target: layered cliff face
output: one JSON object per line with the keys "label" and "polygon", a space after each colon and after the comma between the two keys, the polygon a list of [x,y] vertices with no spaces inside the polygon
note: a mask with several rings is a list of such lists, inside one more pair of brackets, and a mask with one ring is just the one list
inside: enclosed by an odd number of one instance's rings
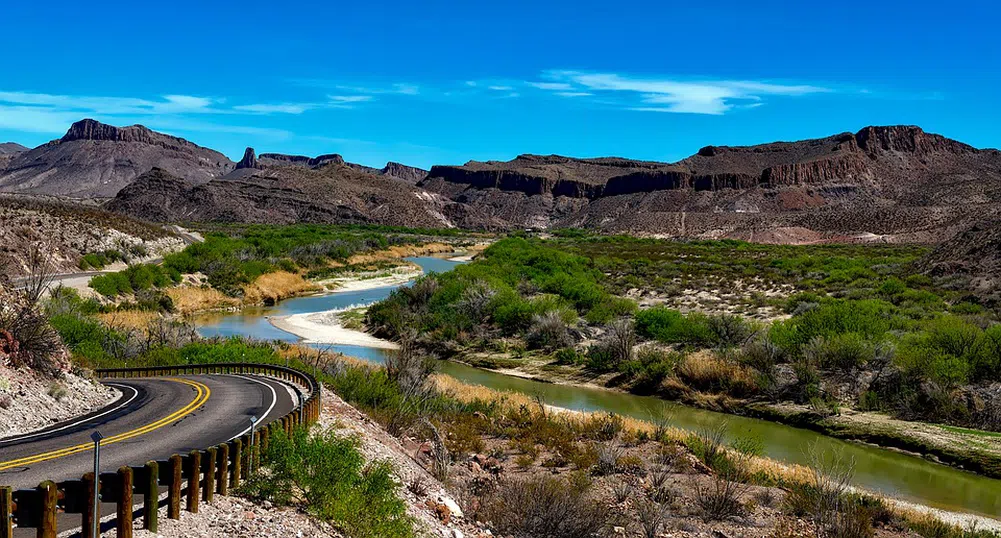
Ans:
{"label": "layered cliff face", "polygon": [[197,145],[183,139],[156,132],[139,125],[121,128],[103,124],[93,120],[83,120],[72,125],[64,137],[30,150],[16,154],[0,172],[0,190],[26,193],[86,198],[110,198],[141,174],[156,166],[195,183],[203,183],[225,174],[234,168],[234,163],[220,153]]}
{"label": "layered cliff face", "polygon": [[868,127],[855,134],[845,133],[822,139],[742,147],[706,146],[694,155],[674,164],[647,162],[615,158],[595,159],[577,159],[559,156],[522,155],[509,162],[470,162],[460,166],[434,166],[428,176],[427,181],[439,180],[484,189],[493,188],[533,195],[543,194],[593,199],[608,196],[674,189],[704,191],[840,184],[864,184],[884,178],[887,168],[896,163],[884,162],[892,152],[898,159],[922,161],[929,155],[943,156],[947,159],[963,159],[981,152],[969,146],[934,134],[926,134],[918,127],[898,126],[894,127]]}
{"label": "layered cliff face", "polygon": [[410,166],[395,162],[388,162],[380,171],[380,175],[388,176],[398,179],[407,183],[415,185],[427,176],[428,171],[420,168]]}
{"label": "layered cliff face", "polygon": [[695,237],[761,237],[781,229],[795,232],[772,234],[779,241],[844,239],[940,241],[970,223],[985,207],[1001,204],[1001,154],[995,150],[981,150],[911,126],[867,127],[856,133],[844,133],[820,139],[740,147],[706,146],[690,157],[673,164],[638,161],[616,158],[580,159],[558,156],[522,155],[509,162],[470,162],[460,166],[435,166],[419,186],[496,215],[505,215],[514,225],[539,227],[584,226],[619,232]]}

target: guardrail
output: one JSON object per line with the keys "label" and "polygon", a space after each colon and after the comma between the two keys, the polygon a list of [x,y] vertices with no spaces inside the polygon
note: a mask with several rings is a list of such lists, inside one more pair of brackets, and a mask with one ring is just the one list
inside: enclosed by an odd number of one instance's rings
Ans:
{"label": "guardrail", "polygon": [[185,510],[197,514],[200,502],[212,502],[215,494],[226,495],[231,487],[236,487],[259,469],[261,451],[266,449],[271,434],[279,427],[287,433],[300,424],[310,424],[318,419],[321,405],[319,384],[313,376],[288,367],[247,363],[222,363],[216,364],[104,369],[95,372],[99,378],[130,378],[178,375],[239,374],[265,375],[308,388],[309,396],[288,414],[263,425],[252,434],[246,434],[217,446],[193,451],[186,455],[175,454],[166,460],[150,461],[141,466],[123,466],[113,473],[86,473],[80,479],[60,482],[44,481],[37,488],[13,490],[9,487],[0,487],[0,538],[12,538],[14,525],[18,528],[35,528],[39,538],[55,538],[57,534],[57,514],[81,514],[82,537],[92,538],[94,490],[99,492],[101,502],[115,502],[117,537],[132,538],[134,495],[142,495],[143,528],[157,533],[160,487],[167,487],[167,518],[179,520],[182,498],[186,499]]}

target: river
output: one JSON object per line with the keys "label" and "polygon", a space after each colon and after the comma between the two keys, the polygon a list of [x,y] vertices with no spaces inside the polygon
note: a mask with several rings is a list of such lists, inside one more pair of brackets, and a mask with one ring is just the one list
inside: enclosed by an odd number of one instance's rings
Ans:
{"label": "river", "polygon": [[[838,451],[856,463],[855,485],[892,497],[941,509],[1001,517],[1001,481],[992,479],[931,462],[918,457],[836,439],[810,431],[767,421],[712,412],[665,401],[660,399],[598,389],[551,384],[504,375],[450,362],[442,362],[440,370],[464,382],[540,396],[550,405],[585,411],[605,411],[646,420],[666,413],[672,425],[690,430],[725,422],[731,435],[751,436],[761,442],[764,456],[788,463],[809,464],[811,446],[829,454]],[[297,337],[272,326],[265,317],[322,311],[375,302],[387,297],[395,287],[374,289],[289,299],[275,306],[247,309],[237,314],[203,316],[195,320],[202,336],[245,336],[259,339],[297,341]],[[322,345],[327,349],[374,362],[382,362],[386,350],[356,346]],[[418,264],[427,272],[447,271],[459,263],[436,257],[407,258]]]}

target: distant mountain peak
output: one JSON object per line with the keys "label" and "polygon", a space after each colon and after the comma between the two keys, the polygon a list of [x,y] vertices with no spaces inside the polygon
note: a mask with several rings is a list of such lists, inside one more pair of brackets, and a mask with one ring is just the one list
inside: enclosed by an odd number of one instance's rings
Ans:
{"label": "distant mountain peak", "polygon": [[19,153],[30,150],[28,148],[18,143],[10,142],[6,142],[4,143],[0,143],[0,155]]}

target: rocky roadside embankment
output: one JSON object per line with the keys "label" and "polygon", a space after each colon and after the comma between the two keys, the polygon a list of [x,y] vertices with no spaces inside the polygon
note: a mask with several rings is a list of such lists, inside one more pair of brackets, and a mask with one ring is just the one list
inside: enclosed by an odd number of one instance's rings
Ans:
{"label": "rocky roadside embankment", "polygon": [[0,366],[0,439],[28,433],[62,421],[86,414],[112,403],[120,395],[119,391],[72,372],[65,372],[57,377],[49,377],[26,368],[14,369]]}

